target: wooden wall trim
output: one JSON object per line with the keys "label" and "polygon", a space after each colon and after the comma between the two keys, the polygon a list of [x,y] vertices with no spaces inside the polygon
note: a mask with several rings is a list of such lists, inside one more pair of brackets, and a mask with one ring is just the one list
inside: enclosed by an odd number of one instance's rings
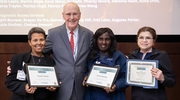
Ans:
{"label": "wooden wall trim", "polygon": [[[7,65],[6,61],[11,60],[12,56],[16,53],[20,53],[29,51],[30,49],[30,47],[28,43],[26,42],[0,42],[0,66],[1,64],[0,71],[0,88],[1,86],[0,95],[0,100],[10,100],[10,96],[8,96],[12,94],[13,93],[8,90],[5,85],[6,73],[6,69],[8,65]],[[180,88],[180,75],[179,71],[180,69],[179,65],[180,51],[180,42],[169,42],[171,43],[165,42],[167,43],[157,43],[155,44],[155,48],[160,49],[158,50],[163,50],[167,52],[168,52],[170,58],[172,62],[174,71],[176,76],[176,86],[172,88],[166,88],[168,97],[169,100],[180,100],[179,90]],[[125,55],[129,55],[129,53],[133,50],[137,48],[137,46],[136,42],[118,42],[117,45],[117,50],[118,50],[125,54]],[[131,87],[128,87],[126,90],[126,94],[127,100],[131,100]]]}

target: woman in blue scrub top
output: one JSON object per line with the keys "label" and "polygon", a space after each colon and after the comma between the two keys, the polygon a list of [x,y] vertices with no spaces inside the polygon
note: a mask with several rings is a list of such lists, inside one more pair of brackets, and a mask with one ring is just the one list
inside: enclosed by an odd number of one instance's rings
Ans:
{"label": "woman in blue scrub top", "polygon": [[[85,96],[85,100],[125,100],[125,88],[127,87],[125,84],[125,79],[126,63],[126,59],[127,59],[125,55],[119,51],[116,50],[116,42],[114,34],[110,28],[99,28],[95,33],[93,37],[93,46],[91,51],[89,55],[88,68],[88,72],[90,71],[93,64],[98,64],[105,65],[116,66],[120,67],[119,73],[115,82],[112,87],[112,88],[107,87],[103,88],[100,88],[91,86],[87,86],[87,90]],[[85,76],[83,84],[85,87],[85,83],[84,83],[87,77],[88,76]],[[88,74],[89,73],[85,74],[88,75]]]}

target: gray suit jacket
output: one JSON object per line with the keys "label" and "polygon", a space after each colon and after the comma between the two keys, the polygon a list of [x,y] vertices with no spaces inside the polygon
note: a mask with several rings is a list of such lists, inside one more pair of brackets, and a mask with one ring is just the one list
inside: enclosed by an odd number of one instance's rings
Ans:
{"label": "gray suit jacket", "polygon": [[60,26],[53,28],[48,31],[48,34],[46,44],[44,51],[44,53],[52,53],[54,58],[57,70],[57,72],[59,79],[62,83],[60,88],[58,89],[57,94],[57,100],[69,100],[71,96],[73,88],[76,90],[76,95],[78,100],[84,100],[85,89],[82,85],[83,79],[85,74],[87,70],[87,58],[90,51],[92,40],[93,32],[88,29],[81,26],[79,26],[79,32],[78,45],[78,49],[77,54],[76,61],[74,60],[72,51],[71,50],[71,45],[69,41],[65,24],[61,25],[63,26]]}

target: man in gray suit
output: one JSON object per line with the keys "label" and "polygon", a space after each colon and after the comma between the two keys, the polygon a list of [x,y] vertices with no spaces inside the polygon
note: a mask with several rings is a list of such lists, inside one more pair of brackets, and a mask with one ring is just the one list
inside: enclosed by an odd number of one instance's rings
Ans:
{"label": "man in gray suit", "polygon": [[[48,31],[48,34],[45,48],[43,52],[53,54],[53,58],[54,58],[57,69],[57,72],[59,79],[62,83],[61,82],[61,86],[57,91],[57,100],[84,100],[85,89],[82,84],[84,75],[86,73],[87,69],[87,57],[89,53],[91,46],[93,32],[88,29],[83,27],[79,25],[79,21],[81,16],[81,13],[78,5],[72,2],[65,4],[62,14],[65,21],[63,25],[53,28]],[[73,51],[70,41],[71,36],[71,32],[73,32],[74,44]]]}
{"label": "man in gray suit", "polygon": [[[46,53],[53,54],[53,58],[54,58],[57,69],[57,73],[60,81],[61,82],[61,86],[57,91],[57,100],[84,100],[85,88],[82,84],[84,76],[87,70],[87,57],[89,53],[91,46],[93,32],[86,28],[79,25],[79,21],[81,16],[81,13],[78,5],[72,2],[65,4],[62,15],[65,21],[63,25],[53,28],[48,31],[48,35],[46,40],[46,44],[45,48],[43,52]],[[71,32],[73,32],[74,43],[73,50],[71,44],[70,45]],[[7,69],[7,76],[11,71],[10,67],[9,66]]]}

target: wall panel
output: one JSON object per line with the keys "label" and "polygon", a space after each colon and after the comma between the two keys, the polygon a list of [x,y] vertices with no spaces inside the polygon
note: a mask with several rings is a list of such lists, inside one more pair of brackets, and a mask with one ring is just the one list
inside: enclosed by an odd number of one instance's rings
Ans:
{"label": "wall panel", "polygon": [[[19,53],[28,51],[30,48],[28,44],[29,43],[19,42],[0,42],[0,78],[0,88],[1,86],[0,93],[0,100],[10,100],[10,96],[9,95],[13,94],[7,89],[5,85],[6,71],[6,67],[8,66],[6,62],[11,59],[11,58],[15,53]],[[178,42],[167,43],[169,42],[165,43],[156,43],[155,47],[158,49],[167,51],[172,62],[174,70],[176,77],[176,86],[172,88],[166,88],[168,97],[169,100],[180,100],[179,90],[180,88],[180,75],[179,71],[180,69],[179,65],[180,51],[180,43]],[[137,46],[136,43],[132,42],[131,43],[125,42],[119,42],[117,45],[117,49],[119,50],[126,55],[129,55],[130,51],[131,51],[138,47]],[[131,87],[128,87],[126,90],[126,94],[127,100],[129,100],[131,99],[130,94],[131,96]]]}

